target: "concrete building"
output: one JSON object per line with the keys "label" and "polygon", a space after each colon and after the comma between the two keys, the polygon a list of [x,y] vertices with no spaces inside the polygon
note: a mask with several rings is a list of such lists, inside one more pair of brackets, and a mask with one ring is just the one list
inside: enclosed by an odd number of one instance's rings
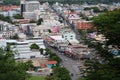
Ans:
{"label": "concrete building", "polygon": [[74,32],[70,31],[66,31],[62,33],[62,38],[65,40],[69,40],[67,41],[72,40],[76,39],[76,36]]}
{"label": "concrete building", "polygon": [[8,40],[5,42],[9,43],[13,43],[13,46],[12,44],[11,49],[14,50],[12,51],[16,53],[15,54],[14,58],[17,59],[28,59],[33,58],[42,57],[44,56],[40,54],[39,50],[31,50],[30,48],[31,44],[35,44],[34,43],[36,44],[41,48],[45,49],[44,42],[43,44],[43,39],[41,38],[30,38],[26,40],[20,39],[18,40],[20,41],[14,40]]}
{"label": "concrete building", "polygon": [[88,29],[92,27],[93,25],[92,26],[92,21],[77,21],[76,24],[76,28],[79,29],[84,29],[82,30],[87,29]]}
{"label": "concrete building", "polygon": [[23,17],[26,19],[30,19],[34,20],[36,18],[34,12],[23,12]]}
{"label": "concrete building", "polygon": [[5,48],[7,44],[6,43],[6,39],[2,39],[2,36],[0,35],[1,36],[0,39],[0,48],[4,48],[3,49]]}
{"label": "concrete building", "polygon": [[33,33],[34,37],[38,37],[43,36],[49,33],[49,31],[51,28],[52,27],[41,25],[37,26],[33,28]]}
{"label": "concrete building", "polygon": [[90,55],[90,52],[86,45],[70,45],[66,47],[65,51],[65,55],[74,59],[83,59],[90,58],[89,53]]}
{"label": "concrete building", "polygon": [[40,9],[40,5],[39,1],[26,1],[25,4],[25,11],[28,12],[33,12],[35,10],[39,10]]}

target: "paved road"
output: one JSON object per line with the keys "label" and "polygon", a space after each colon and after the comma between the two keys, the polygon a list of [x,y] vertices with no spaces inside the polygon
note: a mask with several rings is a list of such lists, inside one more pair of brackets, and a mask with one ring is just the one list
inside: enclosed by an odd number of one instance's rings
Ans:
{"label": "paved road", "polygon": [[51,7],[57,14],[57,15],[65,21],[62,22],[66,22],[70,29],[75,33],[76,33],[76,39],[80,42],[81,42],[81,38],[79,33],[78,30],[77,30],[75,25],[73,24],[75,23],[70,23],[70,21],[63,16],[63,15],[58,13],[53,7]]}
{"label": "paved road", "polygon": [[48,48],[54,53],[58,55],[56,56],[59,56],[62,60],[62,62],[60,64],[66,68],[66,70],[67,68],[69,72],[74,74],[73,75],[72,77],[71,75],[71,79],[74,80],[78,79],[80,76],[80,71],[78,67],[79,66],[81,66],[81,62],[77,60],[74,60],[62,54],[55,49],[51,47],[46,44],[45,44],[47,48]]}
{"label": "paved road", "polygon": [[[72,78],[70,79],[74,80],[78,79],[80,76],[80,71],[78,67],[79,66],[81,66],[81,62],[79,61],[78,63],[78,60],[72,60],[71,58],[67,57],[66,56],[61,54],[61,53],[54,49],[48,46],[46,46],[50,49],[51,49],[52,52],[57,54],[62,60],[61,65],[63,65],[66,69],[70,70],[68,71],[74,75],[70,77]],[[72,31],[73,30],[76,34],[76,39],[79,41],[81,41],[80,35],[78,31],[75,27],[73,23],[72,24],[68,21],[70,20],[65,19],[62,15],[63,14],[58,14],[56,10],[52,7],[51,7],[58,15],[58,16],[64,20],[67,24],[67,26],[68,24]]]}

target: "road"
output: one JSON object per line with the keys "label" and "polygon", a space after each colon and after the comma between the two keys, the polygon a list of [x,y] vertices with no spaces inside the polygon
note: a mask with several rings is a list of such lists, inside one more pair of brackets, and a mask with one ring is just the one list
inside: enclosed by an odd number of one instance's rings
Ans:
{"label": "road", "polygon": [[81,38],[80,34],[78,30],[77,28],[76,30],[76,25],[75,27],[74,23],[70,23],[70,21],[63,16],[63,15],[58,13],[53,7],[50,8],[53,9],[56,14],[57,12],[57,16],[58,14],[59,18],[62,18],[64,23],[65,21],[69,27],[76,35],[76,39],[80,42],[82,41]]}
{"label": "road", "polygon": [[73,74],[73,76],[71,76],[71,79],[74,80],[78,79],[80,76],[80,71],[78,67],[79,66],[81,66],[81,62],[77,60],[74,60],[62,54],[55,49],[51,47],[46,44],[45,43],[46,48],[49,48],[53,53],[58,54],[56,55],[62,59],[62,62],[59,64],[65,67],[69,72]]}
{"label": "road", "polygon": [[[63,61],[59,64],[63,65],[66,69],[68,69],[69,72],[73,74],[73,76],[71,76],[71,79],[74,80],[78,79],[80,76],[80,71],[78,67],[79,66],[81,66],[81,62],[77,60],[74,60],[66,56],[61,54],[61,53],[56,50],[52,48],[47,45],[45,46],[50,49],[52,52],[57,54],[62,60]],[[66,19],[62,16],[62,14],[57,13],[57,12],[52,6],[51,9],[52,9],[56,12],[58,16],[64,20],[70,28],[72,30],[76,33],[76,38],[80,43],[81,40],[80,35],[78,31],[75,27],[73,23],[70,23],[70,21]]]}

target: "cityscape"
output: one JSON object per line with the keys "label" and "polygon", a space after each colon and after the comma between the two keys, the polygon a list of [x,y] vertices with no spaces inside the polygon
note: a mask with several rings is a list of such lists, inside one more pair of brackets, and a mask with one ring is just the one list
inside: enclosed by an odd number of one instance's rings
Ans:
{"label": "cityscape", "polygon": [[0,0],[0,69],[0,80],[120,80],[120,0]]}

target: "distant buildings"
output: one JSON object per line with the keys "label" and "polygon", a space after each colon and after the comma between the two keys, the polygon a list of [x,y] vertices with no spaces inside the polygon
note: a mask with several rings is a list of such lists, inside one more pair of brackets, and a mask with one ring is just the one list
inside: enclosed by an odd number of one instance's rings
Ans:
{"label": "distant buildings", "polygon": [[20,7],[19,6],[7,5],[5,6],[0,6],[0,14],[4,16],[8,16],[12,17],[17,14],[20,14]]}

